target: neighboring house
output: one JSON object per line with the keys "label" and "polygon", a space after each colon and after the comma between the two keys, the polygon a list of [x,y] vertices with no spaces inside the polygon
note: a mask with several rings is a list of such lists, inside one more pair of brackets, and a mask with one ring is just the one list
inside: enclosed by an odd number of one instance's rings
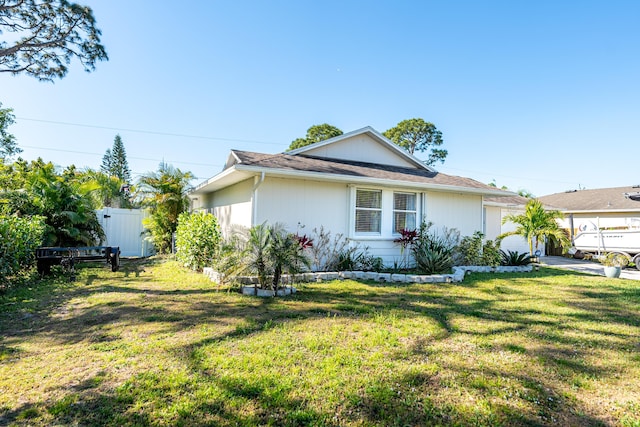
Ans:
{"label": "neighboring house", "polygon": [[[503,218],[507,215],[511,214],[518,215],[525,212],[525,207],[530,199],[517,195],[504,197],[486,197],[483,204],[484,216],[483,232],[487,239],[494,240],[501,234],[515,230],[516,224],[509,222],[503,223]],[[527,240],[523,236],[513,235],[502,239],[500,248],[505,251],[510,251],[522,253],[529,253],[529,248]],[[545,253],[545,242],[539,242],[537,246],[543,256]],[[536,242],[534,240],[534,252]]]}
{"label": "neighboring house", "polygon": [[544,204],[554,206],[565,214],[565,219],[560,225],[569,231],[571,239],[581,231],[591,231],[599,229],[623,229],[640,227],[640,186],[627,186],[623,187],[606,188],[589,190],[575,190],[538,197]]}
{"label": "neighboring house", "polygon": [[401,257],[400,248],[394,241],[402,229],[414,229],[423,221],[432,221],[435,231],[445,227],[458,229],[463,237],[483,229],[483,196],[514,195],[471,179],[439,173],[387,139],[372,128],[368,127],[282,154],[266,154],[232,150],[222,172],[197,186],[190,194],[193,210],[206,209],[216,215],[223,230],[227,230],[235,224],[248,227],[263,223],[282,223],[292,232],[311,235],[313,229],[323,227],[334,235],[339,233],[369,248],[369,254],[381,257],[388,266]]}

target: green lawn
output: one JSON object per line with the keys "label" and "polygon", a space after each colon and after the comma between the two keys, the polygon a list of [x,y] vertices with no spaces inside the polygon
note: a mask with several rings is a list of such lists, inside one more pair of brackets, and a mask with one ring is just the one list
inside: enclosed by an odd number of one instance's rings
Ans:
{"label": "green lawn", "polygon": [[495,275],[475,273],[462,284],[387,285],[341,281],[302,285],[296,296],[276,299],[258,299],[220,290],[201,275],[183,271],[170,261],[154,260],[143,263],[126,262],[118,274],[102,267],[81,266],[76,284],[54,280],[7,294],[0,302],[0,425],[186,425],[394,426],[435,425],[607,425],[640,426],[640,282],[594,277],[547,269],[532,273]]}

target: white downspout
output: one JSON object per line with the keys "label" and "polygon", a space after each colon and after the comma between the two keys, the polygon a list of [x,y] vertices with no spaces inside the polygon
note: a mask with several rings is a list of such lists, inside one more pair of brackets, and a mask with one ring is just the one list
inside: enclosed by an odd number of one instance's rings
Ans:
{"label": "white downspout", "polygon": [[257,190],[265,180],[265,173],[266,172],[262,171],[260,177],[253,187],[252,192],[252,220],[251,227],[255,226],[257,221],[257,204],[258,194]]}

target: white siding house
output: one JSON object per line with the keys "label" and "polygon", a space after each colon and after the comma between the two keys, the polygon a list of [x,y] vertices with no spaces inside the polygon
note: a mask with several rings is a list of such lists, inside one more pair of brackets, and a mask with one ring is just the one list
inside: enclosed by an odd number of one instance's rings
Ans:
{"label": "white siding house", "polygon": [[[503,222],[504,217],[508,215],[518,215],[525,212],[525,206],[530,199],[520,196],[513,196],[509,197],[488,197],[484,199],[484,227],[483,231],[486,239],[494,240],[500,235],[512,231],[516,229],[516,225],[511,222]],[[500,248],[505,251],[509,251],[521,253],[529,253],[529,248],[527,240],[523,236],[514,235],[503,238],[501,242]],[[541,255],[545,256],[545,242],[538,242],[537,247]],[[536,243],[534,240],[534,252]]]}
{"label": "white siding house", "polygon": [[368,247],[370,254],[382,257],[385,264],[392,264],[401,256],[400,247],[393,241],[400,236],[400,230],[417,228],[422,221],[432,221],[435,230],[457,228],[464,236],[483,230],[483,196],[510,196],[514,194],[494,188],[471,179],[439,173],[391,142],[371,127],[366,128],[282,154],[267,154],[233,150],[222,172],[202,183],[190,194],[193,209],[207,209],[216,215],[224,231],[235,224],[248,227],[263,223],[282,223],[292,232],[308,234],[315,228],[323,227],[333,234],[341,233],[352,241]]}

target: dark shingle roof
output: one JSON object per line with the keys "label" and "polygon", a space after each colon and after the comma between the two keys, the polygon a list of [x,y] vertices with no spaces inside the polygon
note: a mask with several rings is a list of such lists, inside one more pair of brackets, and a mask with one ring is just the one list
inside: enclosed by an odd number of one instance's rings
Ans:
{"label": "dark shingle roof", "polygon": [[640,202],[627,197],[629,195],[635,195],[640,193],[640,188],[629,186],[625,187],[619,187],[588,190],[577,190],[568,192],[558,193],[540,197],[539,198],[543,203],[555,206],[568,211],[640,211]]}
{"label": "dark shingle roof", "polygon": [[324,158],[304,155],[274,154],[267,154],[243,151],[233,150],[241,165],[283,170],[313,172],[367,178],[380,179],[447,186],[452,186],[482,190],[500,191],[495,188],[472,179],[429,171],[425,169],[421,169],[328,158]]}
{"label": "dark shingle roof", "polygon": [[484,200],[485,202],[502,204],[511,205],[523,206],[527,204],[530,199],[522,196],[516,195],[517,196],[494,197],[485,197]]}

